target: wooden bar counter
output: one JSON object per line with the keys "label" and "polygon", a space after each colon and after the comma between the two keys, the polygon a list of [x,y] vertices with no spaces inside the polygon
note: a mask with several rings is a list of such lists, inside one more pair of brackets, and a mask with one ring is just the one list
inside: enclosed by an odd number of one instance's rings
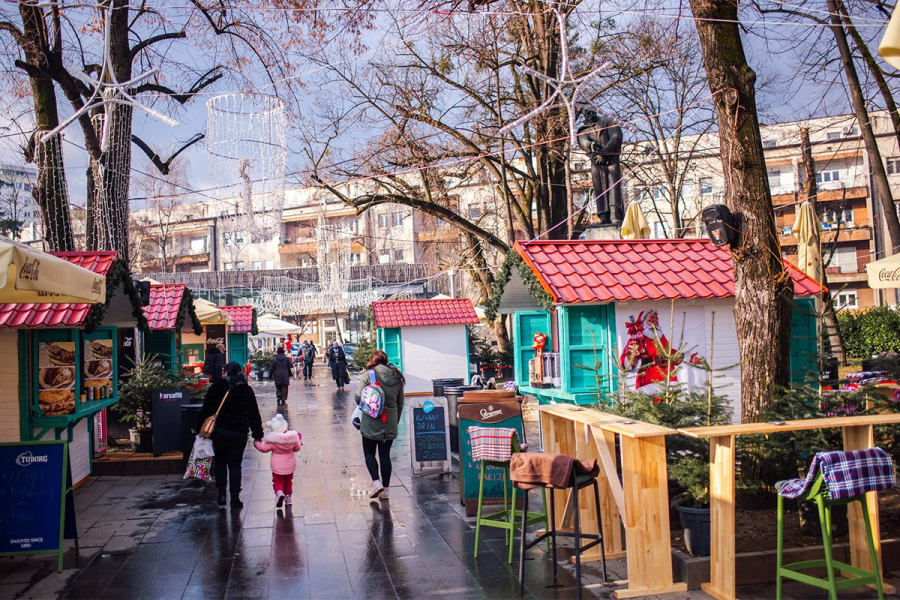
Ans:
{"label": "wooden bar counter", "polygon": [[[677,430],[626,419],[620,416],[566,404],[540,406],[540,423],[543,452],[565,454],[582,460],[597,459],[602,468],[598,480],[600,492],[604,549],[608,558],[626,556],[628,572],[628,588],[614,592],[617,598],[629,598],[687,590],[686,583],[673,583],[665,445],[665,436],[675,434]],[[584,532],[595,534],[598,530],[598,519],[588,495],[591,489],[584,489],[579,500],[581,525]],[[568,490],[555,490],[557,506],[565,505],[567,509],[557,516],[557,527],[564,528],[571,508],[566,497]],[[615,449],[616,435],[620,436],[622,482],[619,481]],[[598,547],[583,554],[583,560],[599,560],[600,552]],[[625,547],[621,533],[620,519],[625,529]]]}
{"label": "wooden bar counter", "polygon": [[[702,589],[719,600],[734,600],[736,591],[735,566],[735,436],[839,427],[843,429],[844,450],[856,450],[870,448],[874,445],[873,425],[900,424],[900,414],[885,414],[854,417],[843,417],[790,421],[779,423],[752,423],[680,429],[680,433],[697,438],[710,438],[711,575],[709,583],[702,584]],[[870,571],[871,567],[860,504],[854,502],[848,506],[851,565]],[[881,558],[877,494],[873,492],[868,494],[867,501],[879,563]],[[886,595],[890,586],[885,584]]]}

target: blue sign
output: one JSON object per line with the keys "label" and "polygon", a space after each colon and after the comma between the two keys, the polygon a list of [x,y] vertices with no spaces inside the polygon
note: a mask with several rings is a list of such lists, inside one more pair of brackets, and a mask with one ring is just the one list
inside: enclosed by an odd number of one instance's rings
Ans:
{"label": "blue sign", "polygon": [[431,412],[432,411],[434,407],[434,403],[431,401],[425,401],[422,406],[423,409],[426,414]]}
{"label": "blue sign", "polygon": [[61,561],[62,544],[64,537],[76,538],[73,494],[71,490],[71,475],[68,468],[67,443],[60,441],[47,442],[27,442],[0,444],[0,554],[53,553],[59,552]]}

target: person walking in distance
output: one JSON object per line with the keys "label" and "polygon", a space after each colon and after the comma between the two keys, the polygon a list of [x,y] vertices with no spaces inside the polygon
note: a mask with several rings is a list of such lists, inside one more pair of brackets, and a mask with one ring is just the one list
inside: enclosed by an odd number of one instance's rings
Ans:
{"label": "person walking in distance", "polygon": [[276,398],[277,404],[286,404],[287,400],[293,365],[292,360],[286,355],[284,347],[279,347],[270,370],[270,379],[274,382],[276,389]]}
{"label": "person walking in distance", "polygon": [[303,377],[306,382],[312,379],[313,366],[316,356],[316,349],[313,345],[304,340],[301,349],[301,359],[303,363]]}
{"label": "person walking in distance", "polygon": [[253,442],[256,449],[264,453],[271,452],[270,464],[272,472],[273,486],[276,496],[276,508],[280,509],[286,504],[292,506],[292,485],[296,464],[295,452],[300,450],[302,443],[302,435],[288,428],[288,424],[282,414],[276,414],[274,418],[265,424],[267,431],[262,440]]}
{"label": "person walking in distance", "polygon": [[221,379],[225,366],[225,348],[223,344],[218,344],[208,348],[207,354],[203,364],[202,373],[210,378],[210,383],[215,383]]}
{"label": "person walking in distance", "polygon": [[382,416],[373,418],[364,413],[361,418],[360,429],[366,466],[373,481],[369,493],[370,498],[388,499],[392,470],[390,454],[391,447],[398,434],[398,426],[404,403],[404,392],[405,378],[397,368],[389,364],[387,356],[384,352],[379,350],[371,354],[364,373],[360,379],[355,399],[358,406],[363,390],[370,382],[369,372],[374,371],[377,383],[381,388],[384,396]]}
{"label": "person walking in distance", "polygon": [[343,349],[336,340],[334,341],[331,348],[328,351],[327,356],[328,364],[331,369],[333,378],[337,385],[338,391],[343,390],[344,386],[349,382],[348,363]]}
{"label": "person walking in distance", "polygon": [[244,506],[240,499],[242,472],[242,460],[249,430],[254,440],[261,440],[263,436],[262,422],[255,394],[243,373],[240,364],[231,361],[225,367],[225,374],[221,379],[210,386],[199,416],[198,429],[207,418],[218,412],[215,428],[211,436],[215,457],[215,479],[218,490],[218,505],[223,506],[226,501],[226,489],[230,489],[231,505],[236,508]]}

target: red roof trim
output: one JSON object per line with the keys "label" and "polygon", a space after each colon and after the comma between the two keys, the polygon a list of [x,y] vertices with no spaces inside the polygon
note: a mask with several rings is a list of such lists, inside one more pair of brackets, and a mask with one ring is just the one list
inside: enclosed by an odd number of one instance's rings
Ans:
{"label": "red roof trim", "polygon": [[372,304],[376,324],[378,328],[421,326],[450,325],[479,323],[478,318],[471,301],[466,298],[456,298],[452,299],[379,301]]}
{"label": "red roof trim", "polygon": [[252,330],[253,314],[253,307],[249,305],[240,305],[236,306],[217,306],[232,318],[233,323],[229,330],[233,333],[250,333]]}
{"label": "red roof trim", "polygon": [[[579,240],[519,242],[513,247],[533,271],[541,285],[557,303],[599,303],[648,300],[733,297],[734,293],[732,257],[729,249],[715,247],[709,241],[698,239],[674,239],[670,240]],[[822,290],[822,285],[800,271],[795,266],[784,262],[793,282],[795,294],[799,296],[815,296]]]}
{"label": "red roof trim", "polygon": [[186,284],[152,284],[150,288],[150,302],[143,310],[151,330],[175,330],[179,314],[183,307],[183,299],[186,288]]}

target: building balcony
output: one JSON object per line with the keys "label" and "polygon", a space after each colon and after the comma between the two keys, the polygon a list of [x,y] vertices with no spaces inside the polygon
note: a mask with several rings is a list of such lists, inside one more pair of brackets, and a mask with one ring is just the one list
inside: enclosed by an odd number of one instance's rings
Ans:
{"label": "building balcony", "polygon": [[176,265],[183,264],[196,264],[201,263],[208,264],[210,259],[210,255],[208,251],[189,251],[175,256],[174,260]]}
{"label": "building balcony", "polygon": [[[847,224],[842,224],[840,228],[826,228],[823,226],[821,233],[821,243],[841,243],[867,241],[871,240],[871,229],[866,225],[858,225],[854,224],[852,227]],[[779,240],[782,247],[796,246],[798,243],[797,238],[793,235],[790,227],[786,227],[781,230]],[[787,231],[787,235],[783,234]]]}
{"label": "building balcony", "polygon": [[[847,182],[829,182],[821,185],[817,195],[817,201],[821,202],[836,201],[848,199],[864,198],[868,198],[868,188],[864,183],[851,180]],[[806,200],[806,191],[801,191],[795,194],[793,191],[782,193],[775,193],[783,190],[776,187],[773,191],[772,198],[774,206],[780,206],[792,204]],[[851,185],[849,187],[839,187],[845,184]]]}
{"label": "building balcony", "polygon": [[826,275],[829,287],[833,287],[837,284],[859,282],[863,282],[867,281],[867,274],[865,266],[855,268],[851,266],[841,266],[837,267],[830,267],[826,268]]}
{"label": "building balcony", "polygon": [[459,229],[447,227],[441,227],[436,229],[417,231],[415,235],[417,242],[433,242],[437,241],[446,242],[455,242],[460,240],[460,234]]}
{"label": "building balcony", "polygon": [[303,241],[299,243],[279,244],[279,254],[284,255],[303,254],[315,256],[317,252],[317,244],[314,238],[309,241],[305,239],[301,238]]}

